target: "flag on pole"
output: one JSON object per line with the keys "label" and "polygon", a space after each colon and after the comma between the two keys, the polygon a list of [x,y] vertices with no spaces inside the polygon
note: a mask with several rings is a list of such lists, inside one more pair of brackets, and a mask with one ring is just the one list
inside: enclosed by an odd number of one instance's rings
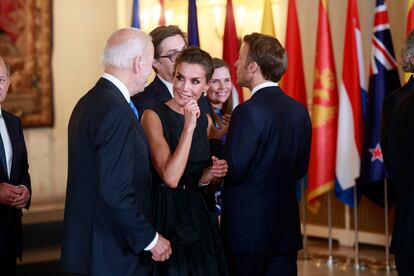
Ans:
{"label": "flag on pole", "polygon": [[199,47],[200,46],[199,39],[198,28],[197,15],[197,11],[196,0],[189,0],[188,9],[188,42],[189,46],[195,46]]}
{"label": "flag on pole", "polygon": [[288,58],[288,66],[286,71],[280,83],[281,86],[286,94],[300,102],[307,108],[307,98],[302,55],[300,33],[296,9],[296,0],[289,0],[288,7],[286,35],[285,45]]}
{"label": "flag on pole", "polygon": [[165,17],[165,13],[164,0],[159,0],[160,6],[160,12],[159,25],[165,25],[166,23]]}
{"label": "flag on pole", "polygon": [[313,97],[312,128],[312,137],[310,161],[307,183],[307,189],[306,193],[309,209],[315,213],[318,209],[320,204],[318,198],[333,188],[335,181],[335,157],[337,137],[338,97],[334,59],[332,48],[330,27],[326,0],[319,0],[319,9],[315,64],[315,73]]}
{"label": "flag on pole", "polygon": [[[407,21],[406,30],[407,36],[413,29],[414,31],[414,0],[408,0],[407,7]],[[411,75],[411,73],[404,73],[404,79],[407,83]]]}
{"label": "flag on pole", "polygon": [[233,11],[232,0],[227,0],[226,11],[225,25],[223,39],[223,59],[229,64],[230,68],[231,79],[233,84],[233,90],[237,91],[237,97],[233,97],[233,101],[234,100],[238,99],[238,102],[241,103],[243,102],[242,88],[237,84],[236,69],[234,65],[238,59],[238,55],[240,47],[239,41],[236,30],[234,15]]}
{"label": "flag on pole", "polygon": [[356,181],[360,174],[363,137],[363,94],[366,94],[361,34],[360,29],[356,0],[349,0],[346,24],[343,64],[343,73],[339,93],[339,108],[338,131],[336,168],[337,184],[335,189],[336,195],[339,199],[349,206],[354,207],[353,191]]}
{"label": "flag on pole", "polygon": [[376,203],[383,206],[384,202],[384,192],[383,181],[385,178],[385,170],[380,141],[382,106],[385,96],[400,87],[400,83],[396,60],[395,58],[386,4],[384,0],[377,0],[375,11],[374,23],[372,39],[372,46],[369,83],[368,102],[364,132],[364,143],[361,167],[361,176],[360,183],[364,184],[361,188],[362,193],[366,195]]}
{"label": "flag on pole", "polygon": [[132,19],[131,26],[136,28],[140,28],[139,15],[139,7],[138,0],[133,0],[132,15]]}
{"label": "flag on pole", "polygon": [[267,35],[276,36],[274,25],[273,15],[272,8],[271,0],[265,0],[264,7],[262,23],[262,27],[261,31],[262,33]]}
{"label": "flag on pole", "polygon": [[408,0],[407,13],[407,19],[406,32],[407,34],[411,32],[414,28],[414,0]]}

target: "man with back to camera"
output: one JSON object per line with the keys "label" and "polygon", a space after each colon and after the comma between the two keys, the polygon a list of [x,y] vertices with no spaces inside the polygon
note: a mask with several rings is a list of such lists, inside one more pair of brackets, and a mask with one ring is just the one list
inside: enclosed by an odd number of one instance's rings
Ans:
{"label": "man with back to camera", "polygon": [[[0,270],[2,275],[15,275],[17,257],[21,260],[22,256],[22,224],[21,219],[22,213],[21,208],[29,209],[31,196],[31,183],[30,179],[27,152],[24,139],[23,131],[20,119],[16,116],[2,109],[0,111],[0,221]],[[10,67],[0,55],[0,103],[5,101],[10,83]]]}
{"label": "man with back to camera", "polygon": [[[157,27],[150,32],[154,48],[154,61],[152,65],[153,68],[156,73],[154,80],[145,88],[143,93],[138,94],[131,98],[134,104],[137,108],[139,114],[142,114],[144,110],[155,107],[158,105],[167,101],[173,97],[173,85],[175,61],[178,56],[187,45],[187,40],[186,35],[178,26],[172,25],[162,25]],[[198,102],[202,113],[206,113],[209,111],[207,101],[203,95]]]}
{"label": "man with back to camera", "polygon": [[151,258],[156,261],[163,261],[169,258],[171,251],[170,242],[156,233],[151,224],[152,216],[152,183],[147,141],[138,119],[138,115],[130,97],[143,90],[147,78],[151,73],[151,66],[153,59],[153,48],[150,36],[135,28],[117,30],[108,39],[103,55],[104,73],[97,83],[76,105],[71,116],[68,129],[68,176],[64,224],[64,236],[62,248],[62,261],[64,270],[79,275],[151,275],[152,263]]}
{"label": "man with back to camera", "polygon": [[310,154],[311,132],[311,124],[309,116],[303,105],[284,94],[277,84],[287,67],[287,56],[284,49],[276,38],[258,33],[254,33],[244,37],[239,58],[236,63],[238,84],[251,90],[253,94],[249,100],[237,107],[232,114],[227,137],[225,153],[229,167],[228,176],[229,181],[224,185],[221,227],[223,242],[226,249],[231,273],[238,276],[271,275],[297,275],[297,251],[302,249],[302,242],[298,206],[296,198],[296,181],[306,174]]}
{"label": "man with back to camera", "polygon": [[[414,157],[414,149],[413,145],[414,135],[414,79],[412,75],[408,82],[399,89],[388,95],[384,98],[383,110],[381,145],[383,149],[384,158],[395,202],[395,218],[390,250],[391,253],[395,255],[395,262],[398,274],[401,276],[409,276],[414,275],[414,269],[413,265],[414,259],[414,184],[413,179]],[[407,37],[402,53],[402,65],[404,72],[410,73],[414,72],[414,30]]]}

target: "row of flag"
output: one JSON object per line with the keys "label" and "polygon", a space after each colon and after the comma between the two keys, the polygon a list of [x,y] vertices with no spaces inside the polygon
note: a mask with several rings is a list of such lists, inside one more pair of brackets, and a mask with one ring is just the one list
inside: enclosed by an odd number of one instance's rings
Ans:
{"label": "row of flag", "polygon": [[[368,93],[365,80],[361,34],[356,0],[348,0],[342,77],[338,91],[332,45],[327,0],[319,0],[317,38],[313,90],[312,121],[313,126],[310,165],[307,178],[306,197],[310,210],[317,211],[320,204],[319,199],[325,193],[333,189],[338,199],[350,206],[354,206],[353,190],[357,184],[366,195],[379,204],[383,204],[383,188],[382,184],[386,176],[380,143],[381,108],[385,95],[400,87],[400,83],[390,30],[386,0],[377,0],[376,2],[372,40]],[[280,84],[286,93],[307,106],[307,97],[303,67],[300,34],[295,0],[289,0],[288,4],[287,25],[285,45],[289,58],[289,66]],[[223,59],[231,65],[237,61],[240,45],[234,18],[232,0],[227,0],[223,44]],[[188,35],[189,45],[199,46],[196,0],[189,0],[188,9]],[[275,36],[271,0],[265,0],[261,33]],[[231,66],[231,77],[234,84],[233,99],[243,102],[242,89],[237,85],[235,67]],[[407,33],[414,29],[414,0],[408,0]],[[132,26],[139,27],[138,12],[138,0],[133,0],[133,13]],[[159,24],[165,24],[165,18],[161,16]],[[163,10],[163,0],[159,1]]]}

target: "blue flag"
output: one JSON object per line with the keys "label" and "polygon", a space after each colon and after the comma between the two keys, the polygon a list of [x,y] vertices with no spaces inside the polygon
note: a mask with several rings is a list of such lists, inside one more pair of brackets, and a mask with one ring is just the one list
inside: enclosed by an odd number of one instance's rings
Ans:
{"label": "blue flag", "polygon": [[132,19],[131,26],[136,28],[140,28],[139,15],[139,7],[138,0],[133,0],[132,17]]}
{"label": "blue flag", "polygon": [[197,11],[196,0],[189,0],[188,11],[188,42],[189,46],[195,46],[200,47],[198,30],[197,15]]}
{"label": "blue flag", "polygon": [[372,39],[372,50],[367,107],[364,131],[364,143],[362,155],[360,180],[359,180],[361,192],[373,201],[379,205],[383,205],[384,201],[384,191],[383,182],[386,176],[380,141],[382,106],[385,95],[392,92],[400,87],[400,83],[396,60],[395,58],[387,11],[387,7],[384,0],[377,0]]}

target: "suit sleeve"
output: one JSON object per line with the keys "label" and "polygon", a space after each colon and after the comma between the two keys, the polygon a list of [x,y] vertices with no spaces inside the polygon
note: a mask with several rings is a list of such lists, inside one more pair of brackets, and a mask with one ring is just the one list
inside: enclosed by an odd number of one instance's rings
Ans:
{"label": "suit sleeve", "polygon": [[382,108],[381,134],[381,146],[384,159],[387,169],[389,169],[389,147],[390,139],[391,125],[392,121],[397,109],[398,101],[394,94],[390,94],[385,97]]}
{"label": "suit sleeve", "polygon": [[248,109],[244,106],[240,106],[235,109],[232,115],[228,131],[225,148],[225,156],[229,166],[228,173],[228,179],[230,180],[227,185],[236,185],[242,182],[245,178],[250,166],[251,162],[254,157],[260,141],[261,134],[257,126],[253,121],[253,119]]}
{"label": "suit sleeve", "polygon": [[299,179],[303,178],[306,174],[308,169],[310,156],[311,141],[312,131],[312,127],[310,119],[308,114],[307,111],[304,111],[305,115],[303,116],[302,123],[300,129],[301,133],[300,137],[302,137],[301,144],[299,145],[300,151],[295,166],[295,175],[297,179]]}
{"label": "suit sleeve", "polygon": [[31,202],[32,189],[31,188],[31,181],[29,173],[28,155],[26,146],[24,136],[22,125],[20,119],[17,119],[18,126],[19,136],[17,136],[21,138],[21,143],[22,149],[20,158],[21,162],[20,175],[18,184],[24,185],[28,190],[30,194],[30,197],[24,208],[29,209]]}
{"label": "suit sleeve", "polygon": [[98,131],[97,137],[98,167],[98,173],[99,179],[97,188],[99,195],[109,211],[108,216],[113,219],[126,240],[137,254],[149,245],[154,238],[156,234],[152,226],[144,215],[139,209],[134,192],[134,185],[149,185],[146,183],[134,183],[134,181],[142,181],[144,180],[134,178],[134,171],[138,162],[144,161],[139,157],[135,156],[136,152],[135,149],[138,137],[131,122],[130,114],[123,108],[116,108],[107,113]]}

